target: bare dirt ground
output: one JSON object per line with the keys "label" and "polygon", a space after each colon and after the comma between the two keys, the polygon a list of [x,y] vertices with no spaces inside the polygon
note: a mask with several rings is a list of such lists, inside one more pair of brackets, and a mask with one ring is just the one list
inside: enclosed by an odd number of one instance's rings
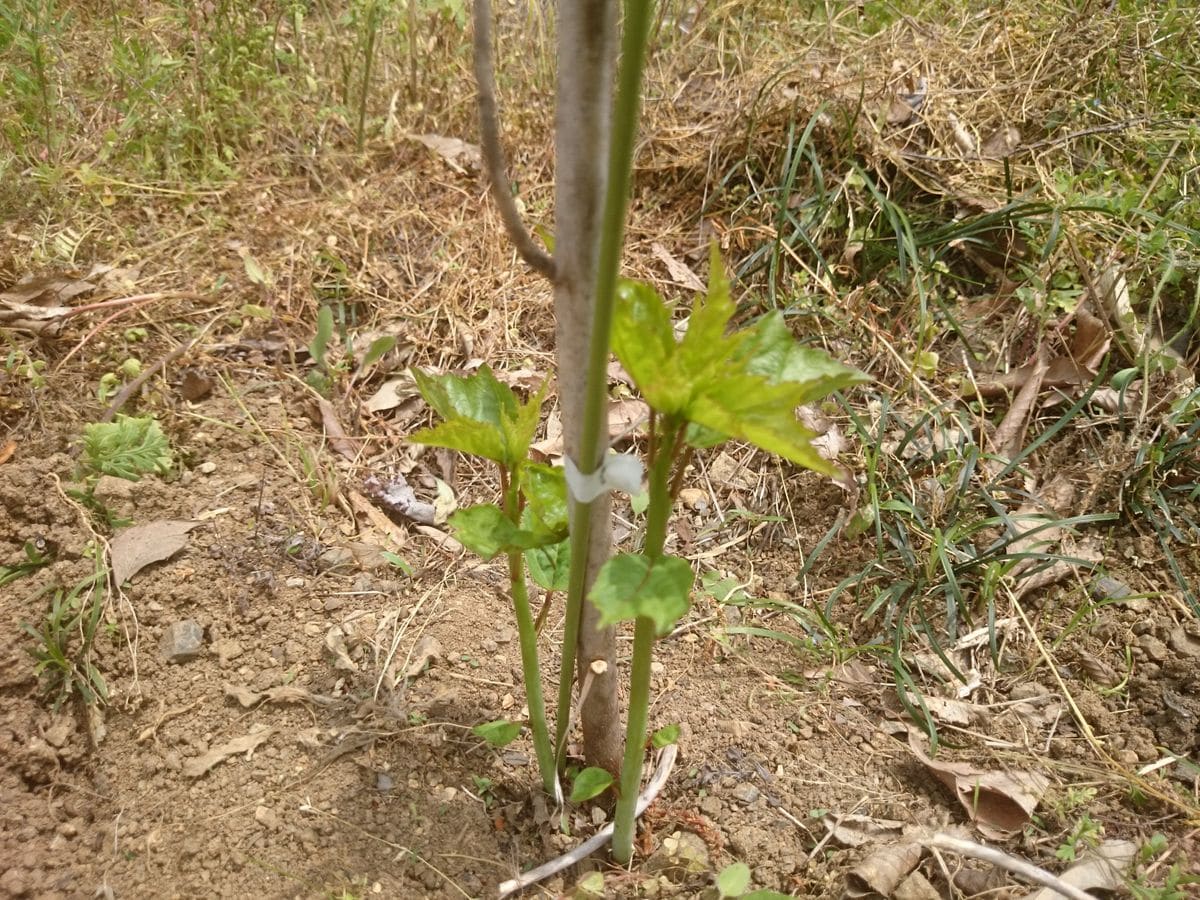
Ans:
{"label": "bare dirt ground", "polygon": [[[3,887],[11,896],[90,897],[101,887],[119,896],[489,896],[499,881],[562,850],[594,826],[586,810],[570,814],[571,836],[555,832],[545,801],[535,796],[531,749],[519,743],[498,754],[468,734],[470,725],[511,714],[521,703],[519,663],[500,569],[467,561],[416,535],[400,550],[416,569],[410,578],[379,557],[379,538],[333,507],[316,514],[270,446],[244,437],[249,423],[271,435],[290,429],[321,439],[305,418],[306,392],[276,377],[244,407],[218,396],[165,413],[174,442],[189,458],[172,477],[130,484],[109,502],[139,521],[182,518],[202,521],[182,553],[139,574],[107,611],[113,633],[96,644],[97,662],[114,690],[100,724],[90,725],[71,704],[55,714],[41,697],[19,624],[37,619],[42,603],[30,579],[3,593]],[[757,884],[802,896],[835,896],[863,850],[825,843],[820,810],[914,825],[962,821],[962,812],[894,732],[903,718],[887,670],[861,656],[843,668],[771,640],[717,637],[730,609],[699,597],[683,633],[661,644],[653,720],[682,723],[681,761],[638,842],[652,861],[608,879],[609,890],[623,894],[696,896],[723,862],[748,861]],[[1069,791],[1094,788],[1087,810],[1110,837],[1142,837],[1145,807],[1130,806],[1129,786],[1097,759],[1079,723],[1086,720],[1116,760],[1129,767],[1157,761],[1164,746],[1182,754],[1195,752],[1200,629],[1176,607],[1141,600],[1111,607],[1073,635],[1050,673],[1027,633],[1005,642],[1004,664],[947,738],[949,757],[1004,771],[1032,764],[1049,778],[1043,827],[1016,838],[1016,846],[1037,859],[1072,825]],[[68,584],[89,570],[79,553],[89,536],[82,509],[61,492],[73,469],[60,437],[47,436],[4,465],[2,539],[9,558],[33,535],[57,542],[60,560],[36,578]],[[699,537],[679,548],[701,564],[741,573],[757,594],[803,599],[794,579],[797,551],[766,529],[745,525],[720,530],[718,542]],[[841,504],[840,490],[811,476],[755,472],[759,499],[785,486],[808,541],[824,532]],[[652,854],[676,831],[699,835],[706,855],[693,871],[655,879]],[[205,629],[201,655],[180,664],[166,661],[158,644],[166,626],[189,618]],[[1113,694],[1088,673],[1122,668],[1120,648],[1129,646],[1134,669],[1126,693]],[[1161,587],[1154,565],[1113,559],[1135,589]],[[1065,621],[1078,588],[1036,601],[1050,621]],[[711,508],[681,513],[682,530],[694,536],[713,524]],[[390,661],[402,675],[393,689],[379,687]],[[337,625],[345,635],[343,657],[327,639]],[[559,877],[540,889],[558,896],[570,883]],[[205,755],[241,739],[210,768]],[[834,558],[864,553],[851,542],[836,548]],[[433,639],[437,654],[413,663]],[[971,883],[996,884],[987,868]],[[129,630],[136,641],[132,654],[121,638]],[[1171,804],[1145,803],[1170,817]],[[1066,695],[1087,719],[1073,719]]]}
{"label": "bare dirt ground", "polygon": [[[361,504],[365,476],[399,470],[431,500],[438,477],[463,505],[495,496],[490,474],[403,440],[429,419],[411,392],[374,411],[367,398],[408,363],[461,372],[485,362],[520,386],[551,370],[553,343],[549,293],[512,256],[476,171],[401,138],[361,154],[296,155],[294,171],[179,195],[148,185],[81,183],[67,214],[48,222],[30,198],[10,198],[14,214],[0,238],[0,285],[49,271],[47,248],[74,234],[70,278],[104,262],[127,278],[96,297],[148,295],[110,320],[106,310],[39,339],[5,328],[8,347],[47,361],[43,386],[10,367],[0,374],[0,565],[20,562],[27,541],[51,548],[53,564],[0,587],[0,897],[493,897],[498,883],[575,845],[603,822],[603,809],[570,809],[562,820],[536,789],[536,767],[526,738],[496,752],[469,733],[474,724],[521,713],[520,663],[503,570],[465,555],[453,542]],[[923,828],[958,830],[1061,873],[1068,845],[1083,855],[1102,837],[1152,847],[1124,870],[1157,885],[1171,865],[1196,869],[1200,703],[1200,630],[1155,539],[1129,517],[1079,529],[1088,562],[998,604],[997,648],[974,639],[937,654],[916,638],[902,652],[917,695],[939,727],[937,757],[896,690],[887,624],[866,610],[876,593],[836,590],[877,555],[877,533],[844,529],[863,498],[743,447],[699,457],[672,526],[672,550],[766,602],[737,606],[699,590],[686,621],[657,647],[652,725],[681,724],[680,758],[664,792],[645,818],[632,871],[602,868],[608,897],[714,897],[714,875],[734,860],[750,864],[754,885],[801,897],[840,897],[848,885],[876,889],[886,856]],[[156,416],[175,451],[169,475],[104,483],[96,495],[113,514],[137,523],[194,520],[183,549],[105,591],[104,616],[91,656],[112,694],[100,711],[73,700],[54,710],[29,655],[54,586],[76,585],[112,536],[74,496],[80,434],[113,400],[96,396],[99,380],[133,354],[148,365],[196,339],[125,402],[124,412]],[[739,214],[702,214],[724,143],[740,145],[765,75],[751,71],[725,85],[714,69],[675,84],[661,71],[643,153],[629,255],[635,273],[667,285],[716,237],[732,263],[761,245],[764,225]],[[1133,459],[1109,418],[1061,433],[1028,466],[1075,487],[1061,516],[1122,512],[1110,483]],[[798,315],[798,330],[887,382],[909,318],[883,319],[888,295],[860,289],[838,307],[853,329]],[[399,349],[360,382],[338,370],[328,410],[305,383],[316,305],[335,302],[350,310],[349,337],[396,335]],[[992,865],[945,853],[926,856],[906,896],[1024,897],[1029,889]],[[1000,830],[978,811],[980,776],[997,777],[1006,810],[1021,784],[1036,784],[1033,805]],[[538,212],[549,201],[551,177],[544,147],[527,142],[513,154]],[[846,437],[840,460],[858,476],[868,453],[840,410],[826,410]],[[202,631],[197,652],[173,662],[163,638],[185,621]],[[575,896],[578,868],[528,891],[530,896]],[[860,97],[835,60],[810,64],[845,96]],[[804,627],[781,603],[828,610],[827,630]],[[1200,556],[1185,543],[1175,549],[1184,580],[1200,581]],[[927,399],[914,389],[894,397],[915,419]],[[552,607],[541,649],[553,661],[558,608]],[[948,788],[946,762],[963,764],[966,791]],[[638,521],[625,503],[618,534],[630,542]],[[786,78],[773,88],[816,112]],[[998,344],[1029,338],[988,323]],[[925,485],[919,460],[906,459],[913,481]],[[965,695],[948,664],[969,675]],[[833,528],[814,565],[797,576]],[[470,121],[469,101],[451,119]],[[817,129],[831,143],[837,122]]]}

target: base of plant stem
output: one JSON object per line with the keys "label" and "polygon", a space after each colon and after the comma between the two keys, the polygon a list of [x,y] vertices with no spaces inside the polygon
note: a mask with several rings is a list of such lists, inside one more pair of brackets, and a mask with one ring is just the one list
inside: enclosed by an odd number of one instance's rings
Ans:
{"label": "base of plant stem", "polygon": [[[498,889],[498,897],[503,898],[549,877],[581,861],[605,845],[611,838],[614,828],[613,824],[609,823],[595,835],[564,855],[541,865],[515,878],[501,883]],[[654,774],[639,797],[636,807],[636,816],[643,814],[660,792],[668,779],[677,755],[677,745],[672,744],[662,750]]]}

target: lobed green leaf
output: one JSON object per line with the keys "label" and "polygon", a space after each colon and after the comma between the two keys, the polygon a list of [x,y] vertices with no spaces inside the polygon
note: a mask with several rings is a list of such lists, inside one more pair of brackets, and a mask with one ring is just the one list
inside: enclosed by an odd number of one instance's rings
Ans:
{"label": "lobed green leaf", "polygon": [[589,597],[601,614],[600,627],[641,618],[651,619],[659,636],[663,635],[687,612],[693,575],[690,565],[683,559],[666,555],[653,561],[644,555],[620,554],[609,559],[598,573]]}
{"label": "lobed green leaf", "polygon": [[549,591],[564,591],[568,589],[571,553],[569,540],[563,540],[556,544],[533,548],[526,551],[526,559],[531,577],[542,588]]}
{"label": "lobed green leaf", "polygon": [[811,448],[813,434],[796,421],[795,408],[867,379],[862,372],[839,363],[821,351],[798,345],[779,312],[771,313],[752,326],[730,334],[725,332],[736,310],[716,247],[711,252],[708,295],[694,304],[683,339],[676,342],[669,309],[650,286],[629,282],[620,287],[613,325],[613,350],[652,408],[663,415],[688,421],[687,440],[694,447],[712,447],[730,438],[741,438],[804,467],[831,474],[837,470]]}
{"label": "lobed green leaf", "polygon": [[422,396],[444,421],[438,425],[418,432],[410,437],[414,442],[446,447],[486,458],[512,469],[524,461],[537,428],[545,385],[527,403],[521,404],[512,389],[498,381],[486,365],[470,376],[444,375],[434,376],[412,369],[413,377]]}

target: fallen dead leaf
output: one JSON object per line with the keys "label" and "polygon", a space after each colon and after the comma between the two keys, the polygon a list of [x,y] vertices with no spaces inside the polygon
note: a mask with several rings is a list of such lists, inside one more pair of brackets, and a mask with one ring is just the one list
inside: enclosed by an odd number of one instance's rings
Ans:
{"label": "fallen dead leaf", "polygon": [[130,579],[146,566],[169,558],[186,546],[189,532],[201,523],[195,520],[157,520],[152,522],[123,529],[117,532],[110,544],[110,556],[112,575],[115,584],[119,585]]}
{"label": "fallen dead leaf", "polygon": [[530,448],[544,460],[550,460],[561,456],[563,451],[563,431],[561,417],[557,410],[553,410],[546,420],[546,437],[532,444]]}
{"label": "fallen dead leaf", "polygon": [[1026,825],[1050,782],[1042,774],[1017,770],[1006,772],[983,770],[968,763],[933,760],[925,754],[918,743],[920,739],[914,731],[909,730],[909,747],[926,768],[953,793],[968,816],[985,836],[994,840],[999,840],[1019,831]]}
{"label": "fallen dead leaf", "polygon": [[[1126,874],[1133,863],[1138,847],[1131,841],[1109,839],[1086,851],[1084,856],[1065,871],[1060,877],[1063,882],[1091,894],[1123,892],[1127,885]],[[1048,888],[1044,888],[1029,896],[1026,900],[1057,900],[1061,894]]]}
{"label": "fallen dead leaf", "polygon": [[226,683],[222,685],[225,695],[234,699],[245,709],[260,703],[312,703],[322,706],[336,705],[339,701],[334,698],[316,694],[296,685],[280,685],[261,692],[252,690],[249,686]]}
{"label": "fallen dead leaf", "polygon": [[465,142],[459,139],[432,134],[404,134],[407,139],[420,143],[437,154],[452,169],[461,176],[476,171],[480,171],[482,167],[482,154],[479,146]]}
{"label": "fallen dead leaf", "polygon": [[672,281],[676,284],[696,292],[703,293],[707,290],[706,285],[685,263],[675,257],[660,243],[654,242],[651,246],[651,251],[665,267]]}
{"label": "fallen dead leaf", "polygon": [[423,673],[429,665],[442,657],[443,649],[437,638],[431,635],[424,635],[417,642],[412,651],[409,662],[404,672],[404,678],[414,678]]}
{"label": "fallen dead leaf", "polygon": [[847,874],[846,896],[855,898],[872,896],[891,897],[896,889],[906,877],[919,863],[923,853],[922,845],[915,842],[898,842],[879,847]]}
{"label": "fallen dead leaf", "polygon": [[192,778],[199,778],[230,757],[245,753],[248,760],[257,748],[271,737],[274,729],[266,728],[229,741],[200,756],[186,760],[183,765],[183,774]]}
{"label": "fallen dead leaf", "polygon": [[832,841],[843,847],[858,847],[870,843],[878,842],[882,838],[893,839],[899,836],[904,828],[904,823],[898,820],[880,819],[859,814],[838,814],[829,812],[822,817],[821,821]]}
{"label": "fallen dead leaf", "polygon": [[368,411],[375,413],[391,410],[416,399],[419,395],[411,375],[405,374],[388,379],[363,404]]}

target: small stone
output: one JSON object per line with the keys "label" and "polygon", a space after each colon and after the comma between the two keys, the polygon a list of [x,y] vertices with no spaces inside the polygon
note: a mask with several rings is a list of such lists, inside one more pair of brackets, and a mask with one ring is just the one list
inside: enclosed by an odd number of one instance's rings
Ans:
{"label": "small stone", "polygon": [[1191,636],[1182,624],[1173,629],[1168,638],[1169,647],[1178,654],[1190,657],[1200,657],[1200,637]]}
{"label": "small stone", "polygon": [[357,559],[352,549],[344,546],[330,548],[322,553],[316,560],[316,566],[320,571],[325,572],[343,574],[349,574],[357,569]]}
{"label": "small stone", "polygon": [[593,826],[598,827],[602,826],[605,822],[607,817],[604,809],[599,806],[593,806],[591,812],[591,821]]}
{"label": "small stone", "polygon": [[0,877],[0,890],[10,897],[27,897],[31,892],[28,875],[22,868],[12,867],[5,871]]}
{"label": "small stone", "polygon": [[1155,663],[1162,663],[1169,657],[1170,653],[1166,644],[1154,636],[1149,634],[1145,634],[1140,637],[1138,642],[1140,646],[1145,652],[1148,658]]}
{"label": "small stone", "polygon": [[213,474],[217,469],[216,463],[209,461],[205,461],[198,466],[197,470],[200,474],[207,475]]}
{"label": "small stone", "polygon": [[739,801],[747,805],[754,803],[760,797],[760,792],[758,788],[748,782],[744,782],[737,785],[732,792],[732,796]]}
{"label": "small stone", "polygon": [[504,627],[497,632],[494,638],[497,644],[508,644],[514,639],[515,634],[512,628],[508,627]]}
{"label": "small stone", "polygon": [[103,475],[97,481],[92,492],[96,499],[106,502],[131,499],[136,484],[130,480],[109,475]]}
{"label": "small stone", "polygon": [[716,819],[720,818],[723,812],[721,800],[717,797],[710,795],[703,798],[699,805],[700,811],[711,818]]}
{"label": "small stone", "polygon": [[281,824],[279,817],[274,811],[267,807],[263,806],[258,806],[254,812],[255,820],[265,827],[272,831],[277,830]]}
{"label": "small stone", "polygon": [[707,846],[699,836],[687,831],[678,831],[665,838],[660,846],[645,862],[645,871],[662,875],[675,882],[681,882],[691,875],[706,872],[709,868],[709,858]]}
{"label": "small stone", "polygon": [[160,640],[160,651],[169,663],[182,663],[197,657],[203,649],[204,630],[196,621],[188,619],[173,623],[166,628]]}
{"label": "small stone", "polygon": [[244,652],[242,646],[237,641],[230,639],[223,639],[213,644],[213,649],[217,654],[219,661],[222,666],[226,666],[233,660],[241,656]]}
{"label": "small stone", "polygon": [[290,588],[303,588],[306,584],[306,579],[302,576],[293,576],[285,579],[285,585]]}
{"label": "small stone", "polygon": [[386,793],[394,788],[394,779],[388,774],[384,772],[378,772],[376,775],[376,781],[375,786],[378,791]]}
{"label": "small stone", "polygon": [[652,661],[650,668],[652,673],[656,674],[660,674],[665,671],[665,667],[663,663],[659,661]]}

